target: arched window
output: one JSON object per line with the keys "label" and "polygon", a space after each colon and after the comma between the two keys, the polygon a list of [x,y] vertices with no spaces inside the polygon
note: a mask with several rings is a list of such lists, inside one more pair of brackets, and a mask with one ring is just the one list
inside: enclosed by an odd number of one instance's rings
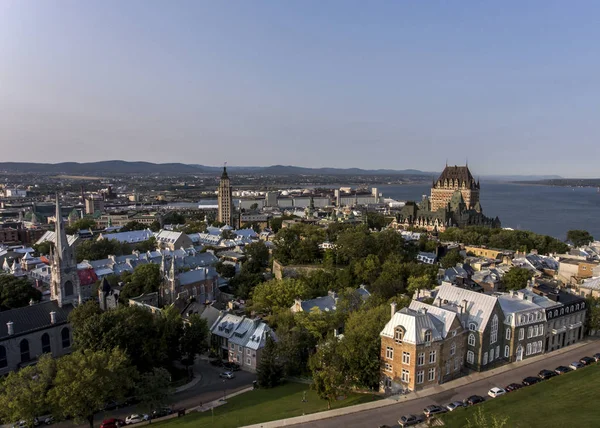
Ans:
{"label": "arched window", "polygon": [[483,356],[482,364],[485,365],[488,363],[488,354],[486,351]]}
{"label": "arched window", "polygon": [[42,346],[42,353],[51,353],[50,337],[48,333],[44,333],[41,338]]}
{"label": "arched window", "polygon": [[549,311],[548,314],[548,318],[552,318],[552,311]]}
{"label": "arched window", "polygon": [[454,341],[451,345],[450,350],[450,354],[451,356],[455,355],[456,351],[456,344]]}
{"label": "arched window", "polygon": [[526,355],[530,355],[532,350],[531,342],[530,344],[529,342],[526,346]]}
{"label": "arched window", "polygon": [[401,327],[396,327],[395,332],[395,342],[398,343],[402,343],[404,334],[404,329]]}
{"label": "arched window", "polygon": [[472,331],[476,331],[477,329],[477,324],[473,322],[469,323],[469,330]]}
{"label": "arched window", "polygon": [[65,297],[72,296],[73,294],[73,285],[71,281],[66,281],[64,285],[64,295]]}
{"label": "arched window", "polygon": [[554,315],[555,317],[558,316],[558,310],[554,310]]}
{"label": "arched window", "polygon": [[475,346],[475,336],[472,332],[468,337],[468,345],[471,346]]}
{"label": "arched window", "polygon": [[467,363],[473,364],[474,362],[474,352],[472,351],[468,351],[467,354]]}
{"label": "arched window", "polygon": [[31,360],[30,356],[29,347],[29,343],[27,339],[23,339],[20,343],[20,345],[21,363],[23,363],[27,362]]}
{"label": "arched window", "polygon": [[581,309],[584,309],[585,308],[585,304],[583,301],[581,304]]}
{"label": "arched window", "polygon": [[425,337],[424,339],[426,343],[431,342],[431,340],[432,336],[431,331],[427,330],[425,333]]}
{"label": "arched window", "polygon": [[63,328],[61,332],[62,346],[63,348],[67,348],[70,347],[70,333],[68,328],[66,327],[64,328]]}
{"label": "arched window", "polygon": [[492,349],[494,348],[490,349],[489,354],[489,360],[490,362],[494,360],[494,349]]}
{"label": "arched window", "polygon": [[507,344],[505,347],[504,353],[504,357],[507,358],[509,357],[510,352],[510,348]]}
{"label": "arched window", "polygon": [[7,367],[7,361],[6,350],[4,346],[0,346],[0,368],[4,368]]}
{"label": "arched window", "polygon": [[570,312],[570,308],[568,307],[566,307],[566,313],[568,314]]}
{"label": "arched window", "polygon": [[492,322],[490,340],[490,344],[494,344],[497,340],[498,332],[498,316],[494,315]]}
{"label": "arched window", "polygon": [[507,328],[506,331],[506,340],[510,340],[511,336],[511,328]]}
{"label": "arched window", "polygon": [[576,310],[579,310],[580,309],[580,305],[578,304],[576,304]]}
{"label": "arched window", "polygon": [[531,338],[533,334],[533,329],[531,325],[529,328],[528,326],[527,334],[527,338]]}

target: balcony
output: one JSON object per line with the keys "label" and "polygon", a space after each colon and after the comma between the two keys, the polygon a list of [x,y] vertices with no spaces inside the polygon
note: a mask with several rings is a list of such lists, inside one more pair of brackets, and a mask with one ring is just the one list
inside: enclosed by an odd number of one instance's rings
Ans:
{"label": "balcony", "polygon": [[569,324],[568,328],[571,329],[575,329],[580,327],[581,325],[582,327],[582,322],[576,322],[578,323],[570,324]]}
{"label": "balcony", "polygon": [[562,326],[558,328],[553,328],[552,330],[552,334],[559,334],[565,332],[567,328],[565,327],[567,326]]}

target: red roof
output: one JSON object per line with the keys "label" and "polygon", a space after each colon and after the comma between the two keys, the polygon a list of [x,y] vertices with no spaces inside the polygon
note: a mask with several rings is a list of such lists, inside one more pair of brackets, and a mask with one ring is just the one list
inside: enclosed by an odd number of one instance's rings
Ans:
{"label": "red roof", "polygon": [[85,286],[94,284],[98,279],[98,278],[94,270],[90,268],[91,269],[86,269],[78,270],[78,274],[80,282],[80,285]]}

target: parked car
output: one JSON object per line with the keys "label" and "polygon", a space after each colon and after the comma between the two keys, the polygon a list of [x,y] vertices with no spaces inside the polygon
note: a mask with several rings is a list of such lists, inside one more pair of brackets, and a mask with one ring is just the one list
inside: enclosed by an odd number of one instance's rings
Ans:
{"label": "parked car", "polygon": [[152,417],[153,419],[162,417],[167,416],[173,413],[172,409],[168,407],[163,408],[157,409],[152,412]]}
{"label": "parked car", "polygon": [[600,361],[600,353],[597,353],[593,355],[592,357],[592,359],[593,357],[596,362]]}
{"label": "parked car", "polygon": [[572,369],[568,367],[564,366],[560,366],[555,369],[555,373],[559,375],[572,371]]}
{"label": "parked car", "polygon": [[522,388],[523,386],[522,384],[512,383],[505,388],[506,393],[507,392],[512,392]]}
{"label": "parked car", "polygon": [[471,406],[485,401],[485,398],[481,396],[475,395],[471,395],[467,400],[467,404]]}
{"label": "parked car", "polygon": [[144,414],[133,414],[125,418],[125,424],[128,425],[143,422],[149,420],[148,415]]}
{"label": "parked car", "polygon": [[410,414],[411,415],[406,415],[401,417],[398,421],[400,427],[406,427],[416,425],[423,422],[424,418],[421,416],[414,415]]}
{"label": "parked car", "polygon": [[100,428],[119,428],[125,426],[126,424],[124,420],[116,418],[111,418],[109,419],[103,420],[100,426]]}
{"label": "parked car", "polygon": [[228,370],[233,371],[238,371],[240,370],[240,366],[236,363],[232,362],[225,362],[224,364],[223,362],[223,367]]}
{"label": "parked car", "polygon": [[118,408],[119,404],[118,402],[114,400],[111,400],[107,402],[104,407],[104,410],[114,410]]}
{"label": "parked car", "polygon": [[569,365],[569,366],[572,370],[576,370],[581,368],[585,366],[582,363],[578,362],[574,362]]}
{"label": "parked car", "polygon": [[428,418],[436,414],[445,413],[448,411],[447,408],[441,406],[435,405],[430,405],[425,408],[423,414]]}
{"label": "parked car", "polygon": [[539,377],[531,377],[531,376],[523,379],[523,382],[522,382],[524,386],[530,386],[535,384],[542,381],[541,380]]}
{"label": "parked car", "polygon": [[229,379],[233,379],[235,376],[233,372],[227,371],[228,372],[223,372],[219,374],[219,377],[222,378]]}
{"label": "parked car", "polygon": [[596,362],[596,361],[594,358],[588,357],[587,356],[580,359],[579,362],[586,366],[592,364]]}
{"label": "parked car", "polygon": [[449,411],[453,411],[459,408],[461,408],[465,407],[465,403],[461,401],[455,401],[446,405],[446,407]]}
{"label": "parked car", "polygon": [[49,416],[45,418],[44,417],[43,423],[47,425],[50,425],[54,423],[55,421],[53,416]]}
{"label": "parked car", "polygon": [[492,387],[488,392],[488,396],[495,398],[505,394],[506,392],[506,390],[502,388],[496,387]]}
{"label": "parked car", "polygon": [[546,380],[551,378],[555,376],[557,376],[557,372],[544,369],[538,373],[538,377],[543,380]]}

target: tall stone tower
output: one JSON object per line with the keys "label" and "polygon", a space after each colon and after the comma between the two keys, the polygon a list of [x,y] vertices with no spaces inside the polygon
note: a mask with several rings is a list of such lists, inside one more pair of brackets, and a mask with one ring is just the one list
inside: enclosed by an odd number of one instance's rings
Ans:
{"label": "tall stone tower", "polygon": [[50,286],[51,294],[51,299],[56,301],[60,307],[67,304],[77,304],[81,303],[81,291],[76,262],[73,248],[68,243],[66,232],[63,225],[59,198],[57,193],[56,198],[55,244],[55,248],[51,252],[50,258],[51,262],[51,282]]}
{"label": "tall stone tower", "polygon": [[455,192],[460,191],[465,205],[467,209],[475,209],[479,204],[480,185],[478,180],[476,182],[467,166],[446,166],[438,180],[433,183],[431,191],[431,211],[434,212],[441,208],[445,208],[452,199]]}
{"label": "tall stone tower", "polygon": [[234,206],[233,208],[232,190],[229,178],[226,170],[226,166],[224,166],[219,185],[218,194],[218,221],[230,226],[235,227],[233,223],[233,214]]}

